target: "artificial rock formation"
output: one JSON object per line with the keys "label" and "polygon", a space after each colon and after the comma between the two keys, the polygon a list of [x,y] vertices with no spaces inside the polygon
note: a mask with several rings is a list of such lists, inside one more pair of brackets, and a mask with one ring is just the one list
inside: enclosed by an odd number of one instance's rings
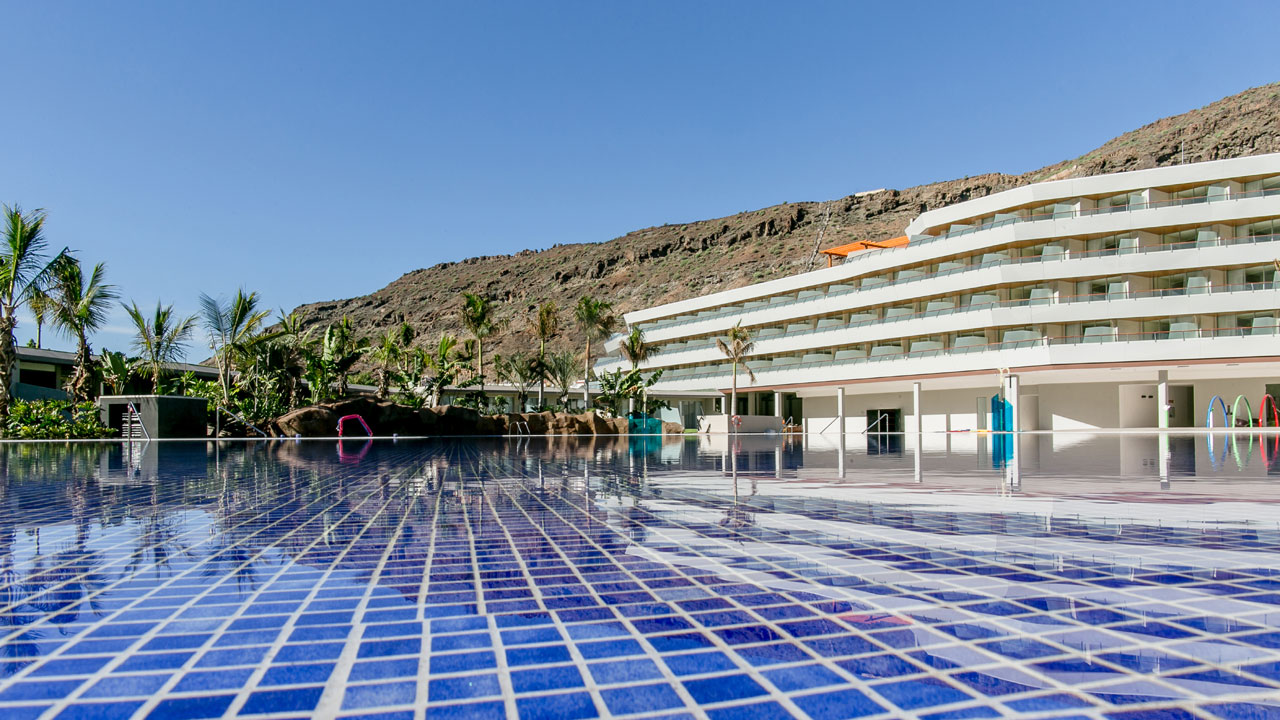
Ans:
{"label": "artificial rock formation", "polygon": [[[377,435],[428,436],[502,435],[515,434],[546,435],[625,435],[628,428],[626,418],[605,418],[593,413],[572,414],[543,412],[485,416],[469,408],[450,406],[417,409],[369,398],[357,398],[339,402],[301,408],[281,416],[270,425],[270,431],[277,436],[328,437],[336,436],[339,417],[355,414],[360,415]],[[664,423],[663,433],[681,434],[684,427],[676,423]],[[345,431],[362,434],[363,430],[348,426]]]}

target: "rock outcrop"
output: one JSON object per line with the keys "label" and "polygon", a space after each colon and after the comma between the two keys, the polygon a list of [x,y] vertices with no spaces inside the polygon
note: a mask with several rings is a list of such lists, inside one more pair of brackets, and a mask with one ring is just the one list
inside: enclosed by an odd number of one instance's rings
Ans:
{"label": "rock outcrop", "polygon": [[[329,437],[336,436],[338,419],[351,414],[361,415],[376,435],[429,436],[433,435],[448,436],[524,434],[535,435],[626,435],[628,428],[626,418],[605,418],[593,413],[572,414],[544,412],[485,416],[472,409],[455,406],[416,409],[370,398],[354,398],[338,402],[301,408],[280,417],[269,426],[276,436]],[[683,433],[683,426],[677,423],[663,423],[663,432],[669,434]],[[362,434],[364,430],[347,426],[346,434]]]}

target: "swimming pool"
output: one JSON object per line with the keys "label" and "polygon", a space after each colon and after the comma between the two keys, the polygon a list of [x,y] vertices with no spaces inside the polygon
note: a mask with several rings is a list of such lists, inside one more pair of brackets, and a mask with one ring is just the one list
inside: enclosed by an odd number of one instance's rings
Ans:
{"label": "swimming pool", "polygon": [[607,716],[729,718],[975,717],[1256,718],[1280,716],[1280,459],[1275,436],[1025,436],[1015,443],[984,435],[911,437],[461,439],[436,441],[41,444],[0,444],[0,710],[6,718],[216,717],[583,718]]}

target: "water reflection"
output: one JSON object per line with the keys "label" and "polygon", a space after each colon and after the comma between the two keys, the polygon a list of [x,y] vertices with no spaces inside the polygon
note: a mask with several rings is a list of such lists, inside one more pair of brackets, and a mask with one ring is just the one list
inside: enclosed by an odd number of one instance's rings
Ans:
{"label": "water reflection", "polygon": [[[33,663],[79,651],[128,655],[158,638],[198,632],[184,613],[207,606],[263,608],[292,618],[309,612],[320,590],[352,590],[380,612],[409,610],[409,618],[642,606],[660,615],[675,612],[660,588],[701,587],[734,612],[756,612],[738,596],[759,596],[755,603],[820,615],[847,635],[873,639],[885,658],[913,651],[913,662],[963,663],[970,644],[1038,642],[1108,680],[1127,679],[1123,668],[1280,661],[1266,645],[1246,638],[1280,627],[1266,583],[1280,575],[1280,533],[1257,517],[1258,502],[1280,502],[1267,480],[1280,453],[1279,437],[1267,435],[1132,436],[930,434],[887,438],[821,436],[573,437],[434,441],[150,443],[133,452],[119,444],[0,445],[0,674],[30,674]],[[1150,646],[1151,629],[1176,626],[1190,637],[1183,649]],[[230,633],[229,620],[199,614],[203,634]],[[860,670],[872,678],[893,676],[895,664]],[[1205,616],[1234,618],[1233,625],[1203,629]],[[772,634],[788,637],[781,623],[752,617]],[[1168,680],[1153,696],[1174,697],[1182,685]],[[999,667],[990,676],[1010,682],[1017,672]],[[1028,649],[1002,645],[1015,660]]]}

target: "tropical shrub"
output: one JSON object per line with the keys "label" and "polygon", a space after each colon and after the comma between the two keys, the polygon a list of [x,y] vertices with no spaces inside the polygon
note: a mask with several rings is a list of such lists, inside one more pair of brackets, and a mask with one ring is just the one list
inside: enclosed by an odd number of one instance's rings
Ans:
{"label": "tropical shrub", "polygon": [[116,431],[105,426],[100,421],[98,409],[93,402],[73,403],[67,400],[47,400],[27,401],[15,400],[10,407],[10,415],[5,424],[5,437],[21,439],[99,439],[113,436]]}

